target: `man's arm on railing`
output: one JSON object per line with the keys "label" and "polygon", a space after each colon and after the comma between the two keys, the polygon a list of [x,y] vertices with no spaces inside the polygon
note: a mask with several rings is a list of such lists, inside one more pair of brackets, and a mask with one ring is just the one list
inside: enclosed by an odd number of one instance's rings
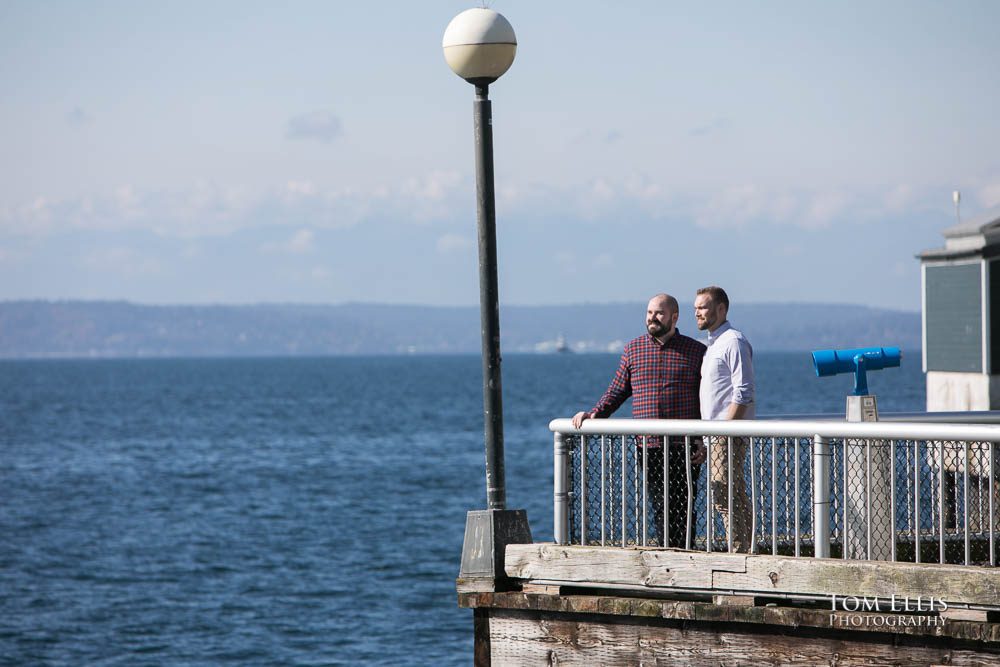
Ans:
{"label": "man's arm on railing", "polygon": [[575,428],[580,428],[583,422],[587,419],[608,417],[612,414],[632,395],[631,374],[631,366],[628,347],[626,347],[615,375],[604,394],[591,411],[578,413],[571,419]]}
{"label": "man's arm on railing", "polygon": [[589,412],[581,411],[576,414],[572,419],[572,423],[574,428],[580,429],[583,423],[586,419],[594,418],[594,414]]}

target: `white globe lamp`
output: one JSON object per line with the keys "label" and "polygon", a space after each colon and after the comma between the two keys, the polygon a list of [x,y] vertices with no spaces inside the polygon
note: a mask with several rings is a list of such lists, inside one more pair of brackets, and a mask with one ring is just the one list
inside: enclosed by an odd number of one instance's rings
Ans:
{"label": "white globe lamp", "polygon": [[514,61],[517,45],[515,34],[511,25],[502,15],[492,10],[483,8],[473,8],[460,13],[450,22],[445,31],[442,43],[445,58],[449,66],[458,76],[476,85],[488,85],[505,73]]}

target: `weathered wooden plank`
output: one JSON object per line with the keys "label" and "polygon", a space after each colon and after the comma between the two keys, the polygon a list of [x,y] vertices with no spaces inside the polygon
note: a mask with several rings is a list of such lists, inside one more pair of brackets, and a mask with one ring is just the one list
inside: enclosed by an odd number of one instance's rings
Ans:
{"label": "weathered wooden plank", "polygon": [[456,579],[456,588],[459,593],[492,592],[497,590],[496,580],[492,578],[486,578],[482,577],[474,578],[464,578],[460,577]]}
{"label": "weathered wooden plank", "polygon": [[565,546],[538,543],[530,545],[509,545],[506,555],[506,571],[509,577],[524,579],[545,579],[592,584],[608,583],[662,587],[713,588],[713,572],[746,572],[746,556],[742,554],[706,554],[684,551],[623,549]]}
{"label": "weathered wooden plank", "polygon": [[913,638],[902,637],[892,642],[873,642],[862,633],[841,633],[785,635],[781,633],[728,627],[721,624],[690,624],[666,621],[638,623],[609,622],[605,620],[533,614],[529,612],[495,610],[491,615],[490,630],[491,660],[493,666],[541,664],[566,666],[579,665],[679,665],[735,667],[741,665],[781,665],[802,666],[827,665],[841,667],[880,665],[941,664],[976,667],[997,664],[997,646],[958,646],[943,642],[928,646]]}
{"label": "weathered wooden plank", "polygon": [[951,565],[838,560],[738,554],[723,554],[665,550],[620,549],[545,544],[509,545],[506,555],[506,572],[511,578],[566,583],[590,587],[612,584],[655,589],[685,588],[733,591],[745,594],[801,594],[825,596],[891,597],[932,597],[952,603],[1000,607],[1000,569]]}
{"label": "weathered wooden plank", "polygon": [[[722,606],[704,602],[595,595],[530,595],[518,592],[459,594],[459,606],[475,609],[504,609],[552,613],[559,615],[590,615],[671,619],[679,621],[716,623],[725,625],[742,624],[766,625],[783,628],[782,632],[790,632],[803,627],[818,629],[849,629],[854,633],[902,634],[906,635],[944,637],[976,643],[988,643],[1000,649],[1000,623],[965,620],[949,618],[943,625],[932,617],[923,623],[914,622],[914,618],[889,624],[876,621],[875,617],[886,618],[884,613],[832,613],[828,610],[775,606],[758,607]],[[845,624],[844,618],[855,622]]]}
{"label": "weathered wooden plank", "polygon": [[522,585],[522,592],[529,594],[554,595],[560,595],[562,586],[557,585],[550,585],[542,584],[526,583]]}
{"label": "weathered wooden plank", "polygon": [[828,595],[832,594],[874,597],[932,597],[954,603],[1000,606],[1000,569],[933,564],[899,563],[868,561],[849,561],[829,559],[810,559],[763,556],[748,557],[746,573],[716,572],[712,576],[716,587],[739,589],[749,587],[754,590]]}
{"label": "weathered wooden plank", "polygon": [[954,608],[945,610],[940,612],[940,616],[947,620],[959,620],[979,622],[988,622],[990,612],[985,611],[960,608]]}

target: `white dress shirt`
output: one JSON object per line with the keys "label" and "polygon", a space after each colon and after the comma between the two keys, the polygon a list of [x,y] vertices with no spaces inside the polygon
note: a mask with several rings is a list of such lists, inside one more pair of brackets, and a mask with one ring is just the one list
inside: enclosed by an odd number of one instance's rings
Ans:
{"label": "white dress shirt", "polygon": [[752,361],[752,347],[746,337],[726,320],[713,332],[708,332],[707,349],[702,365],[700,388],[700,408],[702,420],[724,419],[731,402],[748,406],[743,418],[750,419],[755,418],[754,385],[754,375]]}

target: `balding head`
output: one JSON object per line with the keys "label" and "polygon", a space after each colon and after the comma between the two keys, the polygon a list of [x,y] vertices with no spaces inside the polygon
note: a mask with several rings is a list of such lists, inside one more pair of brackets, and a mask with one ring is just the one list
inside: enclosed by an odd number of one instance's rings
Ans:
{"label": "balding head", "polygon": [[647,330],[654,337],[664,341],[671,337],[674,332],[679,313],[679,306],[677,300],[669,294],[661,293],[652,297],[647,306],[646,322]]}
{"label": "balding head", "polygon": [[651,303],[655,301],[662,305],[672,313],[679,313],[679,305],[677,299],[666,293],[660,293],[653,296],[650,301]]}

